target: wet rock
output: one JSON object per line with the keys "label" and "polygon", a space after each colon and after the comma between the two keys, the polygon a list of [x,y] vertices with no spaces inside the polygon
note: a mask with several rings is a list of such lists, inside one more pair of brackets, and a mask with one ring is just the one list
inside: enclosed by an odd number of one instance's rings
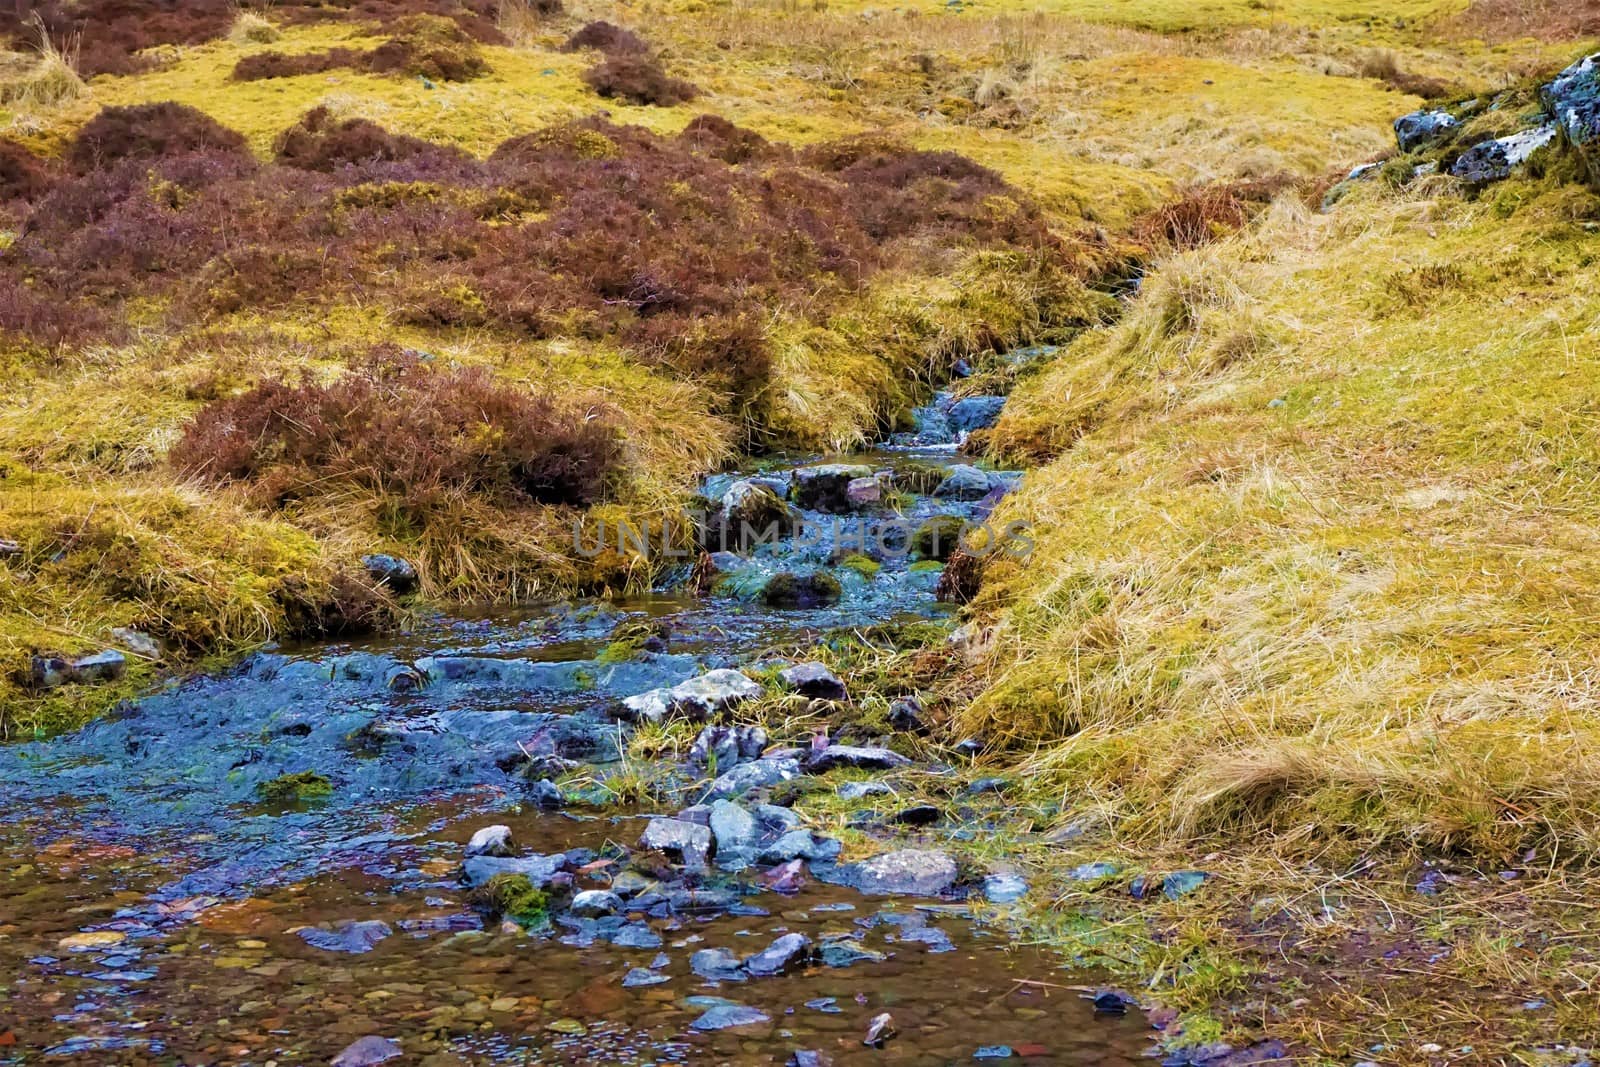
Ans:
{"label": "wet rock", "polygon": [[923,708],[920,700],[915,695],[898,699],[891,703],[889,714],[889,723],[895,730],[912,733],[921,734],[927,731]]}
{"label": "wet rock", "polygon": [[942,817],[942,813],[937,806],[930,804],[917,804],[900,810],[890,815],[888,821],[895,824],[917,827],[925,827],[938,822]]}
{"label": "wet rock", "polygon": [[53,689],[72,681],[71,664],[63,657],[52,655],[35,655],[31,657],[27,674],[29,687],[38,690]]}
{"label": "wet rock", "polygon": [[710,804],[695,804],[678,812],[675,817],[683,821],[710,828],[710,820],[711,808]]}
{"label": "wet rock", "polygon": [[930,850],[903,850],[884,854],[862,862],[843,866],[834,873],[833,878],[868,895],[898,895],[935,896],[948,891],[955,885],[958,875],[955,861],[945,852]]}
{"label": "wet rock", "polygon": [[830,605],[838,602],[844,592],[838,579],[823,571],[815,571],[802,575],[791,572],[782,572],[771,577],[762,588],[761,601],[768,606],[778,608],[814,608]]}
{"label": "wet rock", "polygon": [[1137,1003],[1134,999],[1118,991],[1100,991],[1093,997],[1092,1002],[1095,1013],[1102,1015],[1120,1016],[1125,1015],[1129,1007],[1134,1007]]}
{"label": "wet rock", "polygon": [[670,975],[661,974],[642,968],[633,968],[626,973],[622,981],[623,988],[634,988],[652,986],[670,981]]}
{"label": "wet rock", "polygon": [[1171,873],[1164,878],[1162,884],[1163,893],[1168,899],[1176,900],[1198,890],[1210,876],[1207,872],[1198,870],[1185,870]]}
{"label": "wet rock", "polygon": [[633,721],[659,722],[679,716],[701,721],[712,718],[749,700],[759,698],[765,692],[760,685],[739,671],[728,669],[716,669],[669,688],[660,688],[626,698],[620,702],[625,716]]}
{"label": "wet rock", "polygon": [[791,494],[796,504],[805,509],[843,514],[853,509],[848,495],[850,483],[860,479],[871,479],[875,473],[870,466],[856,464],[826,464],[794,470]]}
{"label": "wet rock", "polygon": [[539,778],[526,787],[525,793],[532,806],[547,811],[558,810],[565,806],[565,798],[560,789],[555,783],[547,778]]}
{"label": "wet rock", "polygon": [[1435,140],[1445,133],[1455,130],[1459,124],[1456,118],[1445,111],[1423,109],[1402,116],[1394,121],[1393,126],[1401,153],[1410,153]]}
{"label": "wet rock", "polygon": [[946,415],[953,431],[965,433],[994,426],[999,420],[1006,401],[1005,396],[988,395],[965,398],[953,404]]}
{"label": "wet rock", "polygon": [[70,667],[70,680],[83,684],[96,684],[120,680],[124,676],[126,669],[126,658],[120,651],[108,650],[72,661]]}
{"label": "wet rock", "polygon": [[785,534],[792,522],[789,508],[769,486],[747,479],[733,483],[721,498],[717,519],[722,526],[718,533],[717,547],[745,551],[764,541],[773,541]]}
{"label": "wet rock", "polygon": [[115,628],[110,631],[111,635],[126,651],[146,660],[159,661],[164,655],[163,647],[159,641],[145,633],[128,628]]}
{"label": "wet rock", "polygon": [[835,701],[843,701],[849,698],[844,683],[822,663],[806,662],[784,669],[779,676],[784,685],[804,696],[816,699]]}
{"label": "wet rock", "polygon": [[883,497],[883,484],[877,476],[850,480],[846,488],[846,496],[849,507],[854,510],[862,510],[879,504]]}
{"label": "wet rock", "polygon": [[719,772],[737,766],[742,762],[759,758],[768,744],[768,735],[761,726],[733,726],[710,724],[702,730],[691,747],[688,757],[689,766],[697,768],[715,767]]}
{"label": "wet rock", "polygon": [[801,965],[810,958],[812,947],[810,939],[799,933],[788,933],[775,940],[772,945],[744,960],[744,968],[751,976],[762,977],[779,975],[791,968]]}
{"label": "wet rock", "polygon": [[1558,135],[1555,126],[1542,126],[1534,129],[1522,131],[1507,137],[1481,143],[1461,154],[1451,167],[1451,175],[1472,185],[1482,185],[1507,179],[1520,167],[1528,162],[1539,152],[1556,141]]}
{"label": "wet rock", "polygon": [[847,967],[859,962],[883,962],[888,958],[885,954],[866,948],[853,939],[846,938],[826,941],[822,944],[818,952],[818,957],[821,963],[828,967],[839,968]]}
{"label": "wet rock", "polygon": [[1077,866],[1069,875],[1072,880],[1083,882],[1097,882],[1113,877],[1119,873],[1120,869],[1117,865],[1106,862],[1092,862]]}
{"label": "wet rock", "polygon": [[749,865],[753,859],[760,832],[756,819],[742,806],[730,800],[720,799],[711,804],[709,827],[715,842],[718,865],[726,869],[741,869]]}
{"label": "wet rock", "polygon": [[770,1017],[757,1009],[741,1005],[719,1005],[709,1009],[691,1024],[692,1029],[703,1032],[718,1031],[735,1027],[759,1024],[771,1021]]}
{"label": "wet rock", "polygon": [[418,585],[418,575],[413,565],[408,561],[386,554],[371,554],[363,557],[361,562],[374,582],[385,585],[395,593],[402,595],[414,591]]}
{"label": "wet rock", "polygon": [[343,921],[328,927],[304,927],[297,932],[303,941],[312,947],[326,951],[353,954],[364,954],[371,951],[377,944],[392,934],[392,929],[387,923],[380,920]]}
{"label": "wet rock", "polygon": [[345,1048],[330,1061],[332,1067],[373,1067],[404,1055],[403,1049],[395,1040],[375,1035],[368,1035],[357,1040]]}
{"label": "wet rock", "polygon": [[986,496],[994,486],[989,474],[971,465],[958,464],[949,468],[947,476],[934,491],[935,498],[968,501],[976,501]]}
{"label": "wet rock", "polygon": [[624,910],[623,900],[616,894],[608,890],[592,889],[577,893],[573,898],[569,909],[572,914],[582,918],[599,918],[616,914]]}
{"label": "wet rock", "polygon": [[565,855],[558,854],[549,856],[539,855],[518,858],[489,856],[469,857],[462,865],[463,880],[469,886],[475,888],[483,886],[498,875],[522,875],[527,877],[533,888],[540,889],[550,886],[559,874],[564,873],[568,863]]}
{"label": "wet rock", "polygon": [[881,771],[909,765],[911,761],[906,757],[882,747],[864,747],[830,744],[820,750],[809,754],[806,759],[805,768],[808,773],[819,774],[836,768],[845,767],[862,770]]}
{"label": "wet rock", "polygon": [[781,834],[800,828],[802,818],[789,808],[770,804],[758,804],[753,808],[753,813],[763,830]]}
{"label": "wet rock", "polygon": [[812,1050],[801,1050],[793,1052],[787,1063],[787,1067],[832,1067],[833,1059],[823,1052]]}
{"label": "wet rock", "polygon": [[712,833],[707,827],[673,818],[656,817],[650,820],[639,840],[639,847],[665,852],[694,870],[705,869],[712,846]]}
{"label": "wet rock", "polygon": [[1028,883],[1019,875],[1007,871],[988,875],[984,878],[983,889],[985,899],[994,904],[1003,904],[1012,903],[1027,894],[1029,888]]}
{"label": "wet rock", "polygon": [[759,880],[769,890],[786,895],[798,893],[805,885],[804,871],[805,865],[803,859],[795,859],[774,867],[762,874]]}
{"label": "wet rock", "polygon": [[854,781],[840,784],[836,792],[841,799],[853,801],[861,800],[869,796],[878,795],[894,795],[894,789],[885,783],[877,781]]}
{"label": "wet rock", "polygon": [[821,863],[830,862],[837,859],[843,848],[837,840],[820,837],[809,830],[798,829],[786,833],[760,851],[759,861],[768,864],[786,863],[798,859]]}
{"label": "wet rock", "polygon": [[466,847],[466,856],[483,856],[506,857],[514,855],[515,849],[510,826],[498,824],[482,828],[475,832]]}
{"label": "wet rock", "polygon": [[715,779],[708,788],[705,799],[712,799],[737,796],[751,789],[768,787],[799,777],[800,765],[797,759],[789,758],[763,758],[739,766]]}
{"label": "wet rock", "polygon": [[887,1013],[883,1013],[871,1019],[862,1043],[869,1047],[880,1048],[898,1034],[892,1016]]}
{"label": "wet rock", "polygon": [[662,941],[660,935],[643,923],[627,923],[615,931],[611,936],[611,943],[617,947],[637,949],[647,949],[660,948]]}
{"label": "wet rock", "polygon": [[748,976],[740,959],[724,948],[709,948],[697,951],[690,957],[690,967],[694,973],[712,982],[744,981]]}

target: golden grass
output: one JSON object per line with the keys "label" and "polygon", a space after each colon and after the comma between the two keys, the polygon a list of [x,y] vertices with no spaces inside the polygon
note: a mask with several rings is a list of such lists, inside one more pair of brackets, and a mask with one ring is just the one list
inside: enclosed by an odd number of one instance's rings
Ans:
{"label": "golden grass", "polygon": [[36,54],[32,59],[8,64],[11,69],[0,75],[0,106],[18,115],[29,115],[50,110],[85,95],[86,86],[76,69],[75,57],[69,44],[65,49],[51,38],[40,21],[37,26]]}

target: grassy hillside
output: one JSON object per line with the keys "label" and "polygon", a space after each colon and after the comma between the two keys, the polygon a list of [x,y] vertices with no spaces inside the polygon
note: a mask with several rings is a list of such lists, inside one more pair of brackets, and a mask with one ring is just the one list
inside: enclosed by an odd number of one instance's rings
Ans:
{"label": "grassy hillside", "polygon": [[[986,454],[1035,467],[1000,516],[1032,524],[1036,554],[987,566],[944,695],[949,735],[986,741],[985,768],[1020,768],[1056,839],[997,838],[1058,892],[1053,935],[1192,1010],[1190,1034],[1283,1033],[1338,1061],[1442,1062],[1437,1042],[1458,1062],[1504,1062],[1534,1034],[1592,1042],[1597,950],[1582,911],[1600,840],[1594,400],[1600,198],[1574,181],[1518,179],[1475,195],[1440,177],[1366,183],[1320,211],[1332,181],[1393,151],[1392,119],[1425,103],[1527,85],[1578,57],[1600,32],[1596,5],[1449,0],[994,0],[876,4],[589,3],[544,12],[522,3],[420,1],[326,18],[300,3],[242,13],[210,3],[128,47],[85,28],[76,53],[38,52],[39,25],[1,24],[17,52],[1,62],[0,538],[19,547],[0,561],[0,729],[8,736],[69,725],[152,682],[159,667],[140,663],[121,686],[29,692],[13,676],[35,652],[101,649],[121,626],[161,637],[173,668],[277,638],[391,624],[401,608],[358,564],[376,550],[415,560],[429,601],[526,598],[648,582],[647,560],[571,554],[571,522],[677,510],[699,476],[741,449],[851,447],[899,423],[956,356],[1046,341],[1063,347],[1023,375]],[[1134,873],[1205,867],[1204,909],[1127,899]],[[603,50],[567,43],[595,18],[639,35]],[[1112,893],[1068,876],[1082,862],[1119,864]],[[72,15],[49,7],[43,27],[63,47]],[[1140,294],[1119,302],[1107,283],[1138,269]],[[1458,889],[1447,901],[1416,891],[1437,875]],[[430,457],[394,474],[390,455]]]}

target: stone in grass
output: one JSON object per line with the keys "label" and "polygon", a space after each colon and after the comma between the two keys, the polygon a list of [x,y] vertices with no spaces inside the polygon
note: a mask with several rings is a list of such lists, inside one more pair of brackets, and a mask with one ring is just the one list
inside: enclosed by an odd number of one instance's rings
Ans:
{"label": "stone in grass", "polygon": [[882,895],[936,896],[953,888],[959,876],[955,862],[947,853],[934,850],[899,850],[840,868],[834,875],[837,879],[865,894]]}
{"label": "stone in grass", "polygon": [[381,920],[347,921],[334,924],[330,927],[304,927],[297,931],[302,940],[312,947],[326,951],[350,954],[365,954],[373,950],[377,944],[392,934],[392,928]]}
{"label": "stone in grass", "polygon": [[805,768],[809,774],[820,774],[836,768],[845,767],[863,770],[882,771],[910,765],[911,760],[886,748],[832,744],[811,753],[806,757]]}
{"label": "stone in grass", "polygon": [[771,1018],[759,1010],[748,1006],[732,1004],[713,1006],[691,1024],[692,1029],[703,1032],[709,1032],[769,1022]]}
{"label": "stone in grass", "polygon": [[514,855],[515,848],[510,827],[502,824],[497,824],[481,828],[475,832],[466,847],[466,855],[470,857],[478,855],[503,857]]}
{"label": "stone in grass", "polygon": [[769,787],[799,777],[801,768],[798,760],[791,758],[763,758],[739,766],[721,775],[713,781],[706,791],[705,800],[737,796],[752,789]]}
{"label": "stone in grass", "polygon": [[1097,882],[1113,877],[1119,873],[1120,869],[1117,865],[1106,862],[1093,862],[1080,865],[1070,872],[1069,877],[1076,881],[1085,882]]}
{"label": "stone in grass", "polygon": [[91,656],[83,657],[73,661],[71,665],[72,680],[86,684],[92,684],[116,681],[122,678],[126,669],[126,658],[122,653],[115,650],[106,650]]}
{"label": "stone in grass", "polygon": [[395,1040],[375,1035],[367,1035],[350,1044],[332,1059],[330,1067],[373,1067],[404,1055],[403,1049]]}
{"label": "stone in grass", "polygon": [[849,697],[844,683],[822,663],[806,662],[789,667],[780,672],[780,679],[786,686],[804,696],[812,698],[833,701],[844,701]]}
{"label": "stone in grass", "polygon": [[1198,890],[1210,876],[1207,872],[1196,870],[1185,870],[1169,874],[1163,880],[1162,887],[1164,895],[1171,900],[1176,900]]}
{"label": "stone in grass", "polygon": [[386,586],[397,594],[405,594],[414,591],[418,584],[418,575],[414,566],[409,562],[387,554],[372,554],[362,558],[363,565],[374,582]]}

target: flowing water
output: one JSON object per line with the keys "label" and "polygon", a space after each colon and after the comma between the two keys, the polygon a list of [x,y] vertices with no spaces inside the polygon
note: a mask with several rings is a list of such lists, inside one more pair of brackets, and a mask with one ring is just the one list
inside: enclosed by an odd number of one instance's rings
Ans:
{"label": "flowing water", "polygon": [[[542,606],[427,619],[407,635],[367,644],[263,652],[228,674],[179,683],[73,735],[0,750],[0,981],[9,997],[0,1012],[0,1063],[324,1064],[368,1034],[398,1040],[406,1063],[787,1063],[793,1052],[816,1049],[838,1064],[944,1064],[1003,1057],[1051,1064],[1132,1064],[1148,1050],[1148,1026],[1136,1015],[1096,1015],[1076,976],[1052,957],[973,922],[959,900],[869,897],[811,878],[793,895],[766,890],[759,870],[691,878],[695,893],[645,911],[595,921],[559,913],[548,929],[525,931],[478,910],[459,880],[464,842],[485,823],[509,824],[521,853],[568,853],[578,889],[604,887],[626,869],[643,820],[581,805],[545,813],[528,804],[529,766],[615,768],[627,729],[612,716],[619,699],[846,627],[936,615],[937,569],[868,543],[882,569],[845,565],[834,513],[812,508],[802,514],[822,532],[718,558],[727,569],[708,596],[669,592],[629,601]],[[902,471],[891,489],[916,481],[920,491],[854,505],[852,519],[981,518],[1010,479],[955,500],[929,493],[938,469],[958,463],[939,409],[931,409],[922,434],[846,461]],[[746,957],[789,931],[857,947],[863,957],[845,966],[815,961],[780,976],[710,983],[690,971],[691,953],[719,946]],[[782,573],[834,575],[842,592],[838,603],[766,602],[760,590]],[[623,658],[601,654],[617,623],[648,618],[665,623],[668,647]],[[263,803],[261,785],[303,771],[328,779],[330,796]],[[760,1021],[704,1032],[706,1013],[730,1003],[757,1011]],[[752,472],[782,494],[791,491],[797,460]],[[878,1048],[862,1044],[871,1019],[890,1012],[898,1034]],[[739,476],[718,476],[705,489],[719,498]]]}

